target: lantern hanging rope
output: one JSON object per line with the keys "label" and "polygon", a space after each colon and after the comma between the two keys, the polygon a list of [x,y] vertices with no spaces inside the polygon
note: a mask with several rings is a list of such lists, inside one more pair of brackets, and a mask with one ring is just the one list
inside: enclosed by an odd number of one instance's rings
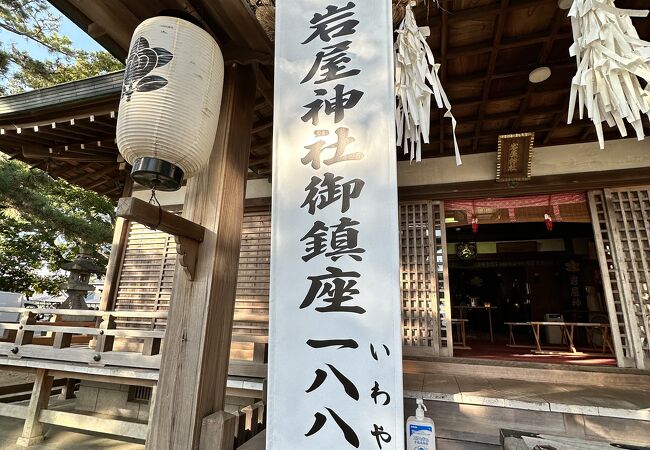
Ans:
{"label": "lantern hanging rope", "polygon": [[[644,114],[650,115],[650,42],[640,40],[630,17],[646,17],[649,11],[620,9],[615,7],[613,0],[574,0],[569,15],[572,24],[574,41],[569,53],[577,59],[577,72],[572,81],[567,122],[571,124],[577,103],[581,120],[585,109],[589,118],[594,122],[600,147],[604,149],[604,140],[602,122],[605,121],[610,127],[617,126],[622,136],[627,136],[624,120],[633,127],[640,141],[644,138],[642,118]],[[638,76],[646,81],[645,89],[641,86]]]}
{"label": "lantern hanging rope", "polygon": [[397,134],[397,145],[401,145],[405,154],[410,154],[410,160],[420,161],[422,142],[429,143],[430,125],[431,95],[434,96],[437,106],[446,110],[444,117],[451,119],[456,162],[458,166],[462,163],[456,137],[456,121],[451,111],[451,105],[439,79],[438,72],[440,65],[435,62],[433,54],[426,41],[429,31],[428,27],[419,28],[413,15],[412,2],[405,6],[404,19],[396,31],[397,37],[395,44],[395,86],[397,101],[396,112]]}

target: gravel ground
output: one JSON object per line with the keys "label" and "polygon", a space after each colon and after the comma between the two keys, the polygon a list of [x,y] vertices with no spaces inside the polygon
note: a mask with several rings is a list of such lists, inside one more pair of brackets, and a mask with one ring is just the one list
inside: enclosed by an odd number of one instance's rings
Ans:
{"label": "gravel ground", "polygon": [[6,370],[3,367],[0,371],[0,386],[14,385],[15,384],[29,383],[34,381],[34,377],[33,373],[25,372],[21,372]]}

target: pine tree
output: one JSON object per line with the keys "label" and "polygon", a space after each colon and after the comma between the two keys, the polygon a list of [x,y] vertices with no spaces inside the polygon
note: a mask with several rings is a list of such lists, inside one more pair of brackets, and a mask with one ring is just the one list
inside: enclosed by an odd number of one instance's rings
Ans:
{"label": "pine tree", "polygon": [[58,294],[65,277],[58,271],[62,264],[73,258],[81,247],[93,253],[98,262],[105,264],[109,253],[114,221],[114,207],[108,198],[72,185],[63,180],[55,180],[39,169],[32,169],[24,163],[1,156],[0,161],[0,291],[21,292],[28,296],[45,291],[51,294]]}
{"label": "pine tree", "polygon": [[46,0],[0,0],[0,28],[14,36],[17,40],[24,39],[34,42],[48,51],[48,57],[44,59],[37,59],[15,42],[0,42],[0,94],[13,94],[29,89],[40,88],[60,83],[89,77],[121,69],[124,66],[105,51],[88,52],[74,48],[70,39],[60,34],[61,16]]}

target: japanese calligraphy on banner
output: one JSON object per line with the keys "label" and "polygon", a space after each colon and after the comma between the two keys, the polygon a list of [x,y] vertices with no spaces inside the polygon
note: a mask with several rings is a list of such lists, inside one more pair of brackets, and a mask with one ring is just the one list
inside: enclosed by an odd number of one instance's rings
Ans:
{"label": "japanese calligraphy on banner", "polygon": [[402,449],[404,445],[397,207],[391,1],[276,0],[276,26],[270,327],[267,450],[310,449]]}

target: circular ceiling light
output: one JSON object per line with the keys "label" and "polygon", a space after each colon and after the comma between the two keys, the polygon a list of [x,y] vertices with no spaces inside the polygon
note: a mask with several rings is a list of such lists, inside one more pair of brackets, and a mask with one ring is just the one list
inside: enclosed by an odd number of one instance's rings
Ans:
{"label": "circular ceiling light", "polygon": [[537,68],[530,72],[529,77],[529,81],[532,83],[540,83],[548,79],[551,75],[551,69],[545,66]]}
{"label": "circular ceiling light", "polygon": [[573,1],[574,0],[558,0],[558,6],[560,9],[567,10],[571,8]]}

